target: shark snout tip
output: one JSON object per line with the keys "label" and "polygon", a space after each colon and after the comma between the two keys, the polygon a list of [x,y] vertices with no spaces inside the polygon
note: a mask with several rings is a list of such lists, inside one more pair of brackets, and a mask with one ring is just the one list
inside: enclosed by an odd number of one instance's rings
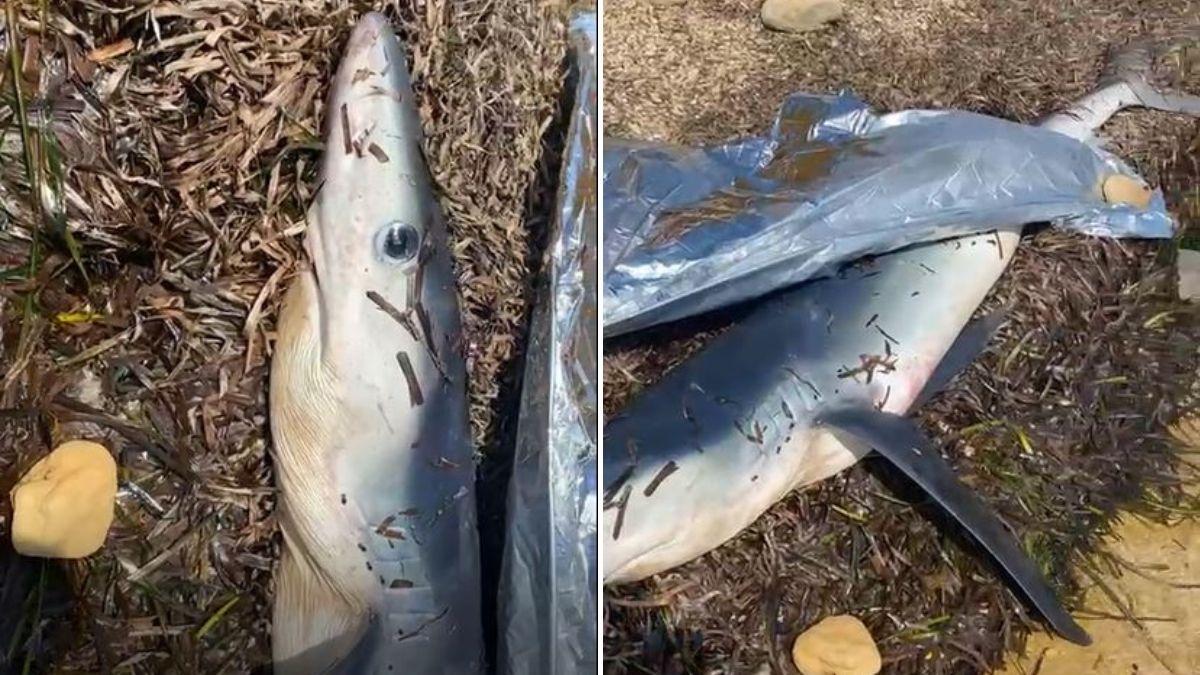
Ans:
{"label": "shark snout tip", "polygon": [[398,40],[388,18],[381,13],[372,11],[362,15],[354,26],[346,51],[346,59],[361,58],[377,50],[388,52],[398,50]]}
{"label": "shark snout tip", "polygon": [[354,32],[356,36],[361,35],[367,37],[375,37],[385,32],[391,33],[391,28],[389,20],[382,13],[375,11],[370,11],[361,16],[355,26]]}

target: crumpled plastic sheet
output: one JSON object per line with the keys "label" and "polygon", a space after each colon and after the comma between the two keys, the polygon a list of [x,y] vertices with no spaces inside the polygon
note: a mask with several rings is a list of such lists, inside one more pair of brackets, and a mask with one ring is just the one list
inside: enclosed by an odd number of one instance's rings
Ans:
{"label": "crumpled plastic sheet", "polygon": [[499,593],[500,621],[499,672],[523,675],[597,672],[597,366],[597,145],[596,13],[586,11],[573,16],[570,32],[576,88],[558,194],[558,208],[549,233],[546,267],[547,284],[541,287],[530,330],[514,461],[507,503],[507,530]]}
{"label": "crumpled plastic sheet", "polygon": [[1132,169],[1099,147],[1051,130],[967,112],[912,110],[878,116],[851,94],[832,96],[796,94],[785,100],[769,134],[704,149],[605,138],[604,161],[604,334],[611,337],[738,303],[830,272],[860,257],[888,252],[908,245],[985,231],[1000,226],[1046,222],[1088,234],[1115,237],[1163,238],[1172,236],[1173,223],[1158,192],[1146,211],[1104,202],[1100,185],[1113,172],[1134,176]]}

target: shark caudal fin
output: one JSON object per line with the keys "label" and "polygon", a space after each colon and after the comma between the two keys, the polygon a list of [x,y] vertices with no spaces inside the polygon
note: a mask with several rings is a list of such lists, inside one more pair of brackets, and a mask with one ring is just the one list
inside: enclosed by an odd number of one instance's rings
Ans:
{"label": "shark caudal fin", "polygon": [[871,409],[845,408],[822,414],[817,422],[833,429],[839,429],[872,447],[916,483],[963,526],[996,560],[1057,633],[1075,644],[1088,645],[1092,639],[1064,608],[1038,568],[983,502],[957,479],[952,470],[912,420]]}
{"label": "shark caudal fin", "polygon": [[1102,84],[1122,82],[1129,86],[1138,101],[1133,106],[1173,113],[1200,115],[1200,96],[1187,95],[1161,91],[1151,83],[1152,70],[1156,59],[1166,52],[1178,46],[1194,43],[1199,36],[1193,35],[1159,43],[1151,40],[1138,40],[1113,53],[1108,60]]}
{"label": "shark caudal fin", "polygon": [[1110,53],[1106,63],[1105,71],[1096,89],[1078,100],[1067,110],[1047,117],[1038,124],[1078,139],[1088,139],[1115,114],[1126,109],[1139,107],[1173,113],[1200,116],[1200,96],[1166,92],[1155,86],[1150,78],[1156,59],[1172,48],[1197,41],[1195,35],[1169,41],[1138,40]]}

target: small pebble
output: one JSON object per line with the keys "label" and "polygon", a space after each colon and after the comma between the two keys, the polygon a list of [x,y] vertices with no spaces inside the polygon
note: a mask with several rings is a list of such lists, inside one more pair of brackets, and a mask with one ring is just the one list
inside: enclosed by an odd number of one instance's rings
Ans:
{"label": "small pebble", "polygon": [[1182,300],[1188,302],[1193,302],[1200,298],[1200,251],[1180,248],[1178,252],[1176,263],[1179,295]]}
{"label": "small pebble", "polygon": [[772,29],[787,32],[804,32],[818,29],[842,17],[844,8],[842,0],[765,0],[761,9],[761,19],[765,26]]}
{"label": "small pebble", "polygon": [[87,557],[102,548],[113,519],[117,482],[117,468],[113,457],[104,446],[89,441],[71,441],[62,444],[36,463],[10,491],[13,508],[12,539],[14,548],[23,555],[48,558],[74,559]]}
{"label": "small pebble", "polygon": [[1149,206],[1153,192],[1147,185],[1134,178],[1118,174],[1114,174],[1104,180],[1102,189],[1104,200],[1111,204],[1126,204],[1143,210]]}
{"label": "small pebble", "polygon": [[800,634],[794,642],[792,653],[794,664],[802,675],[874,675],[882,669],[882,659],[874,640],[865,625],[854,616],[841,615],[824,619]]}

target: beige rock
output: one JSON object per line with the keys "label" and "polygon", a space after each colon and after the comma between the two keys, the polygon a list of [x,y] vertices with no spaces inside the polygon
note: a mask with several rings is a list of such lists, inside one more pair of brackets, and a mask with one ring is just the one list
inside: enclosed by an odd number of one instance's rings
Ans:
{"label": "beige rock", "polygon": [[1200,251],[1180,248],[1176,260],[1179,297],[1183,300],[1189,302],[1193,302],[1200,299]]}
{"label": "beige rock", "polygon": [[13,508],[12,540],[15,549],[24,555],[52,558],[83,558],[96,552],[103,544],[113,519],[117,480],[116,462],[104,446],[89,441],[70,441],[59,446],[33,466],[10,492]]}
{"label": "beige rock", "polygon": [[844,8],[842,0],[765,0],[761,9],[761,19],[768,28],[789,32],[802,32],[814,30],[840,18],[843,14]]}
{"label": "beige rock", "polygon": [[1127,204],[1143,210],[1149,206],[1152,195],[1151,189],[1141,181],[1121,174],[1115,174],[1106,178],[1103,183],[1102,190],[1104,200],[1111,204]]}
{"label": "beige rock", "polygon": [[882,664],[881,656],[870,633],[862,622],[853,616],[841,615],[824,619],[800,634],[793,644],[792,656],[796,668],[804,675],[873,675],[881,670]]}

